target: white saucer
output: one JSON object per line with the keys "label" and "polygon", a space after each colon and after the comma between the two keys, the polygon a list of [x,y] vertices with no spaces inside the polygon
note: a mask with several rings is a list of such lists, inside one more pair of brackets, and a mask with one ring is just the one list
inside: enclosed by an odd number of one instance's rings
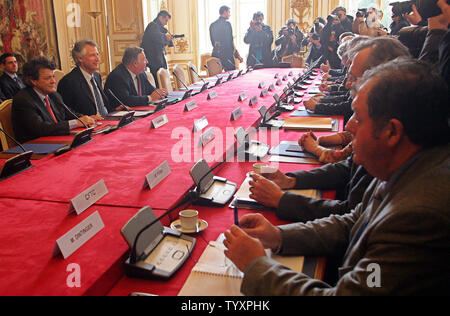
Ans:
{"label": "white saucer", "polygon": [[208,224],[206,221],[199,219],[196,230],[189,230],[191,231],[183,230],[183,228],[181,226],[181,222],[182,221],[178,220],[174,222],[170,225],[171,229],[177,230],[181,232],[181,233],[190,234],[196,234],[201,232],[207,229],[209,225]]}

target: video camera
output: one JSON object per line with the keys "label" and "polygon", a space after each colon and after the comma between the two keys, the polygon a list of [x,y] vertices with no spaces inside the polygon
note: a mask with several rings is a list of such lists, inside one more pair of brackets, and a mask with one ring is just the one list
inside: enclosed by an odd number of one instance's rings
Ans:
{"label": "video camera", "polygon": [[356,17],[359,18],[367,18],[369,15],[368,9],[366,8],[364,9],[358,9],[357,14],[356,12]]}
{"label": "video camera", "polygon": [[[413,1],[408,1],[391,3],[393,16],[400,16],[413,12],[412,5],[416,5],[418,11],[423,19],[423,20],[427,20],[429,18],[437,16],[443,13],[437,4],[438,0],[411,0]],[[450,4],[450,0],[447,0],[447,3]]]}

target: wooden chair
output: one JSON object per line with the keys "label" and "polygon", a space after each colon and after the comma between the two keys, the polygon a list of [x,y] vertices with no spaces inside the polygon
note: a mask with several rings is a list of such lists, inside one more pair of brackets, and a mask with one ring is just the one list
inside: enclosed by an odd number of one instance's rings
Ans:
{"label": "wooden chair", "polygon": [[190,84],[193,84],[198,82],[201,81],[200,77],[191,69],[195,69],[198,74],[198,72],[195,65],[191,62],[189,62],[187,66],[188,66],[188,72]]}
{"label": "wooden chair", "polygon": [[157,74],[157,78],[159,85],[160,88],[165,89],[169,92],[173,92],[173,88],[171,82],[170,76],[168,70],[163,68],[162,68],[158,70]]}
{"label": "wooden chair", "polygon": [[152,85],[154,87],[156,87],[155,79],[150,71],[146,70],[148,71],[145,71],[146,74],[149,81]]}
{"label": "wooden chair", "polygon": [[55,73],[56,84],[58,85],[60,80],[66,75],[63,71],[57,69],[54,73]]}
{"label": "wooden chair", "polygon": [[210,57],[207,62],[208,70],[208,76],[210,77],[214,76],[223,72],[223,67],[221,63],[220,59],[214,57]]}
{"label": "wooden chair", "polygon": [[[175,87],[177,91],[179,91],[185,88],[183,84],[183,83],[187,85],[188,87],[190,84],[186,79],[185,71],[184,70],[182,66],[178,64],[175,64],[173,68],[173,72],[176,74],[179,79],[175,78],[174,79],[175,83]],[[180,83],[180,80],[184,82],[182,83],[181,81]]]}
{"label": "wooden chair", "polygon": [[200,56],[201,62],[200,71],[202,72],[206,72],[207,74],[207,69],[204,67],[207,63],[208,59],[211,58],[211,54],[207,53],[209,54],[203,54]]}
{"label": "wooden chair", "polygon": [[289,55],[291,56],[286,56],[282,58],[282,63],[287,63],[291,64],[291,68],[300,68],[304,67],[304,62],[302,57],[301,56],[293,55]]}
{"label": "wooden chair", "polygon": [[[10,136],[15,138],[12,122],[11,116],[12,104],[12,100],[7,100],[0,104],[0,127],[7,132]],[[0,137],[1,143],[3,150],[8,150],[16,146],[16,144],[3,133],[0,130]]]}

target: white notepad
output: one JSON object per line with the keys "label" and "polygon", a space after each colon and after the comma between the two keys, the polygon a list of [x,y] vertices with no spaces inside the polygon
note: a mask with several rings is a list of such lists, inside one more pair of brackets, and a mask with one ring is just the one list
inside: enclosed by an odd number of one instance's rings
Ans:
{"label": "white notepad", "polygon": [[[199,261],[193,269],[188,279],[179,294],[179,296],[242,296],[241,287],[243,281],[244,275],[224,254],[225,248],[222,242],[210,242],[201,257]],[[269,250],[266,252],[268,256],[294,271],[299,272],[303,271],[304,257],[281,257],[273,255]]]}

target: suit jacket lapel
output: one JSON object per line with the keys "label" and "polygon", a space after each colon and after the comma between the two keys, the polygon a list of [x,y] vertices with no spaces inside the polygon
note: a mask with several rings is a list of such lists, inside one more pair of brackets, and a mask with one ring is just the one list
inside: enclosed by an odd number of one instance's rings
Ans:
{"label": "suit jacket lapel", "polygon": [[91,102],[91,103],[95,108],[95,101],[90,88],[84,76],[78,66],[74,70],[76,75],[78,76],[78,79],[80,83],[80,88],[82,92],[83,90],[88,97]]}
{"label": "suit jacket lapel", "polygon": [[123,73],[124,77],[128,83],[130,90],[131,91],[133,95],[137,96],[138,94],[132,77],[125,65],[122,64],[120,65]]}

